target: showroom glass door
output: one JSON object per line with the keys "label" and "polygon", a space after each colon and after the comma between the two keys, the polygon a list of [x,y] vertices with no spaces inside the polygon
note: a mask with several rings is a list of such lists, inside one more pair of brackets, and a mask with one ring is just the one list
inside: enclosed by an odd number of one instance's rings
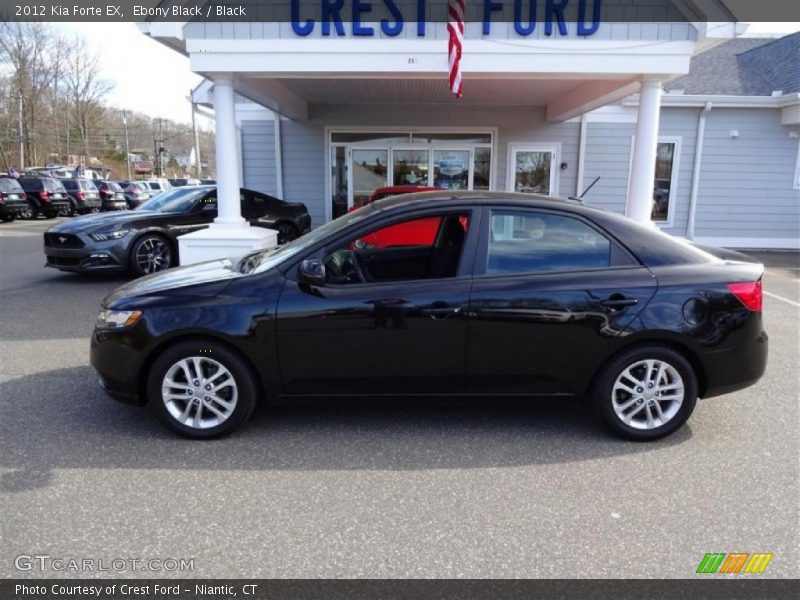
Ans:
{"label": "showroom glass door", "polygon": [[473,190],[472,153],[470,149],[451,149],[439,148],[433,150],[433,180],[432,185],[443,189],[458,190]]}
{"label": "showroom glass door", "polygon": [[358,208],[366,203],[372,193],[377,189],[388,185],[389,150],[385,148],[378,149],[360,148],[355,148],[350,151],[352,167],[349,171],[350,183],[349,188],[352,192],[348,208],[354,207]]}
{"label": "showroom glass door", "polygon": [[346,145],[336,144],[331,145],[331,170],[330,177],[331,203],[331,214],[334,219],[342,216],[347,213],[349,204],[349,183],[347,157],[347,153],[348,149]]}
{"label": "showroom glass door", "polygon": [[430,150],[426,148],[415,148],[406,147],[392,149],[392,181],[391,185],[397,186],[401,185],[422,186],[430,186]]}

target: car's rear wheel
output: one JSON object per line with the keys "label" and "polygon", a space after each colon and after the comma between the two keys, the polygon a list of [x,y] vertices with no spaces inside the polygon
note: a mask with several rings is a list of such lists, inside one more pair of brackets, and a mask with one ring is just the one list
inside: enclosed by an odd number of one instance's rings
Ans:
{"label": "car's rear wheel", "polygon": [[26,208],[19,212],[19,217],[26,220],[35,219],[38,214],[37,210],[29,204]]}
{"label": "car's rear wheel", "polygon": [[654,440],[670,434],[683,425],[693,411],[697,396],[697,379],[691,364],[678,352],[665,346],[644,346],[631,349],[619,356],[606,366],[598,378],[592,391],[592,402],[596,412],[606,426],[619,436],[640,441]]}
{"label": "car's rear wheel", "polygon": [[257,381],[248,363],[235,352],[223,345],[214,341],[184,341],[168,349],[157,358],[148,376],[148,398],[153,409],[162,421],[171,429],[184,436],[199,439],[209,439],[228,434],[246,421],[254,410],[258,395]]}
{"label": "car's rear wheel", "polygon": [[163,236],[152,234],[147,234],[136,240],[132,246],[130,264],[134,273],[141,276],[157,272],[173,266],[174,262],[174,253],[171,244]]}
{"label": "car's rear wheel", "polygon": [[2,221],[5,222],[11,222],[15,220],[16,216],[17,215],[10,214],[9,215],[5,215],[1,217]]}
{"label": "car's rear wheel", "polygon": [[298,232],[296,227],[292,223],[286,222],[281,222],[276,225],[277,234],[277,240],[280,245],[291,241],[298,237]]}

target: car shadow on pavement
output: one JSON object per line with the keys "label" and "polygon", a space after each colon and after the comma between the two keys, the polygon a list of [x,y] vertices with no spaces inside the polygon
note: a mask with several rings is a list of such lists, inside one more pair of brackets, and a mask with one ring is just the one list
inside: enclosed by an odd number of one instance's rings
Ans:
{"label": "car shadow on pavement", "polygon": [[194,441],[177,437],[161,425],[149,409],[122,405],[108,398],[96,383],[95,372],[88,366],[39,373],[0,384],[1,443],[0,468],[8,471],[0,477],[1,492],[18,492],[50,485],[53,469],[85,469],[324,470],[411,470],[492,468],[581,461],[619,455],[657,451],[689,440],[692,434],[688,425],[662,441],[646,444],[622,441],[596,427],[574,402],[528,402],[517,400],[432,400],[352,401],[334,400],[288,406],[261,406],[243,428],[222,440]]}

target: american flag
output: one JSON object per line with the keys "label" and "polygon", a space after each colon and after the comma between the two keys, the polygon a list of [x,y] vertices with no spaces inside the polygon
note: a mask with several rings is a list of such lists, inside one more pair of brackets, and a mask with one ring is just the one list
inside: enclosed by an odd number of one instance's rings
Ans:
{"label": "american flag", "polygon": [[457,99],[461,99],[463,92],[463,86],[461,70],[461,63],[464,29],[465,31],[464,21],[465,5],[463,0],[448,0],[448,14],[447,27],[449,35],[448,47],[449,79],[450,91],[455,95]]}

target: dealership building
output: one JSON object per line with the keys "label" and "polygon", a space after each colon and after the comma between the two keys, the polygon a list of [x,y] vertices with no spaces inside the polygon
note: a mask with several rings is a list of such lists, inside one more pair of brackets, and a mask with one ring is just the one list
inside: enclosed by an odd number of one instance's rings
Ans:
{"label": "dealership building", "polygon": [[[704,243],[739,248],[800,249],[800,34],[768,39],[742,37],[745,28],[711,14],[716,2],[651,1],[670,18],[661,21],[623,22],[583,15],[585,22],[524,22],[492,16],[466,22],[461,65],[464,97],[456,100],[448,85],[447,23],[433,18],[328,22],[296,15],[295,21],[204,23],[147,22],[139,25],[144,33],[189,57],[192,70],[207,79],[194,91],[194,102],[214,108],[219,196],[219,225],[198,234],[197,244],[226,250],[267,244],[259,232],[241,224],[239,185],[308,205],[314,225],[323,224],[365,201],[375,188],[391,185],[429,185],[455,190],[521,191],[583,198],[585,202],[649,222],[671,234]],[[703,5],[703,22],[690,8]]]}

